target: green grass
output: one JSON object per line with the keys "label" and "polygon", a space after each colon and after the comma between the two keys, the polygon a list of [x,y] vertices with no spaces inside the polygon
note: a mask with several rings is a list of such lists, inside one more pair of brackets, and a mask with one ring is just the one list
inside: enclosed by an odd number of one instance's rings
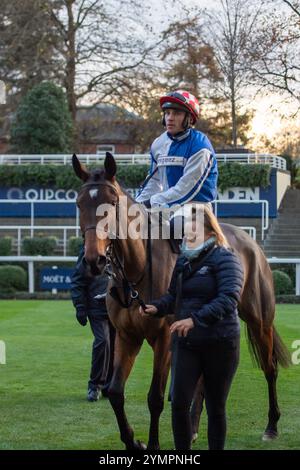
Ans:
{"label": "green grass", "polygon": [[[6,342],[7,364],[0,367],[0,449],[122,449],[114,415],[108,401],[103,399],[96,403],[87,403],[85,398],[91,355],[92,336],[89,327],[82,328],[75,320],[71,303],[67,301],[0,301],[0,339]],[[245,339],[242,334],[240,365],[232,387],[228,403],[228,422],[227,449],[299,449],[300,413],[299,401],[300,395],[300,364],[291,366],[288,370],[280,370],[278,384],[278,397],[282,415],[279,424],[280,437],[272,443],[261,442],[261,436],[267,421],[267,388],[262,372],[252,365]],[[139,355],[126,387],[126,410],[137,438],[146,441],[149,419],[146,397],[151,378],[152,358],[151,350],[146,344]],[[300,313],[298,305],[282,305],[277,307],[276,325],[280,334],[291,351],[292,342],[300,337]],[[160,440],[162,449],[173,449],[170,419],[170,405],[167,401],[161,420]],[[207,449],[206,432],[207,420],[204,412],[199,438],[194,448]]]}

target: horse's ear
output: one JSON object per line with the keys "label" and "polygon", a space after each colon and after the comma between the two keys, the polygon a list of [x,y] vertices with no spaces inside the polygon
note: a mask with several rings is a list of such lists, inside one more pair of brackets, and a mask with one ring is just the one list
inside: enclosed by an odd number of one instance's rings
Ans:
{"label": "horse's ear", "polygon": [[104,162],[105,174],[106,178],[113,181],[115,180],[115,177],[117,169],[115,158],[113,156],[110,152],[106,152],[106,157]]}
{"label": "horse's ear", "polygon": [[88,171],[85,166],[86,165],[81,164],[79,160],[76,155],[77,154],[73,154],[72,159],[72,163],[75,174],[83,181],[87,181],[90,175]]}

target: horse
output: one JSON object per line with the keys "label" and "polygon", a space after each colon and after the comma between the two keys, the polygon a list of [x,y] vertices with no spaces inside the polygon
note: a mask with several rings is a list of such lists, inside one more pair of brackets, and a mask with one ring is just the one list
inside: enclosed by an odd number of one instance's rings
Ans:
{"label": "horse", "polygon": [[[125,223],[126,229],[135,218],[129,213],[135,201],[121,186],[116,179],[117,167],[114,157],[108,152],[104,162],[104,169],[89,171],[74,154],[72,161],[74,172],[84,182],[76,200],[80,211],[80,226],[85,239],[85,258],[93,273],[103,272],[107,264],[107,256],[111,263],[111,275],[106,300],[109,317],[116,330],[114,370],[108,394],[119,427],[121,440],[127,449],[145,449],[145,444],[135,439],[133,430],[128,422],[124,407],[125,402],[124,393],[125,384],[144,340],[148,342],[154,352],[152,381],[148,395],[148,406],[150,413],[150,425],[147,449],[159,449],[159,419],[164,406],[164,396],[170,364],[170,336],[169,327],[172,321],[172,317],[150,318],[139,313],[139,305],[161,296],[167,291],[177,256],[172,250],[168,240],[162,238],[147,240],[141,237],[137,239],[130,236],[122,238],[108,231],[105,237],[97,237],[97,225],[104,219],[103,215],[97,215],[97,208],[106,203],[107,210],[106,215],[113,209],[118,209],[120,198],[125,198],[128,208]],[[256,242],[244,230],[229,224],[220,224],[230,245],[239,256],[244,269],[244,283],[238,308],[240,318],[246,323],[248,338],[254,356],[263,371],[268,385],[269,403],[268,421],[263,436],[264,441],[274,439],[278,436],[277,425],[280,415],[277,398],[276,385],[279,364],[284,367],[289,366],[289,354],[274,326],[275,302],[272,273],[263,252]],[[203,401],[203,384],[200,379],[192,409],[193,432],[196,437]],[[141,208],[141,216],[146,224],[147,212]]]}

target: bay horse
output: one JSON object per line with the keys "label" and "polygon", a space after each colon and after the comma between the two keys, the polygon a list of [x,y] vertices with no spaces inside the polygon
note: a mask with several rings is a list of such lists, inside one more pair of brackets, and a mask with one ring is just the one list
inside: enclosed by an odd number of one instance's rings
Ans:
{"label": "bay horse", "polygon": [[[140,315],[138,311],[139,304],[136,300],[143,299],[147,304],[151,299],[158,298],[167,291],[177,256],[172,251],[168,240],[162,238],[151,240],[151,261],[147,255],[147,240],[142,238],[134,239],[130,235],[125,239],[113,237],[109,232],[106,239],[97,236],[97,225],[103,216],[96,214],[97,207],[105,203],[108,208],[117,208],[121,197],[125,198],[128,205],[128,213],[135,202],[116,180],[117,165],[113,156],[107,152],[103,169],[89,172],[74,154],[72,161],[74,172],[84,183],[78,195],[77,202],[80,212],[80,226],[85,239],[85,257],[93,273],[104,272],[109,252],[113,277],[109,284],[106,300],[109,317],[116,330],[116,335],[113,376],[108,392],[109,399],[116,416],[120,432],[120,436],[127,449],[145,449],[145,445],[134,438],[134,433],[128,422],[124,407],[124,392],[125,384],[144,340],[148,342],[153,350],[154,356],[152,381],[148,395],[148,405],[150,413],[150,425],[147,449],[159,449],[159,420],[164,404],[164,395],[170,363],[170,338],[169,327],[172,320],[168,317],[158,319]],[[264,440],[274,439],[277,435],[277,425],[280,415],[277,399],[276,384],[279,364],[285,367],[289,365],[289,354],[274,327],[275,303],[272,274],[263,252],[254,240],[240,228],[227,224],[221,224],[223,230],[231,247],[238,253],[244,268],[244,284],[238,309],[240,318],[245,321],[249,340],[253,354],[263,371],[268,385],[269,403],[268,422],[263,436]],[[199,389],[193,406],[194,414],[192,418],[194,435],[196,433],[202,408],[203,390]],[[125,222],[128,226],[134,217],[127,214]],[[147,214],[145,210],[141,209],[146,220]],[[152,274],[149,282],[150,270]],[[203,385],[200,380],[199,387]]]}

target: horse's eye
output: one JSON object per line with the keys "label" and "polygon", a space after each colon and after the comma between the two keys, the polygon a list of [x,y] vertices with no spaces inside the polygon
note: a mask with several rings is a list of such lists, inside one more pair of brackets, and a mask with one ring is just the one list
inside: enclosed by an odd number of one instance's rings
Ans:
{"label": "horse's eye", "polygon": [[112,206],[116,206],[117,205],[117,201],[112,201],[111,205],[112,203]]}

